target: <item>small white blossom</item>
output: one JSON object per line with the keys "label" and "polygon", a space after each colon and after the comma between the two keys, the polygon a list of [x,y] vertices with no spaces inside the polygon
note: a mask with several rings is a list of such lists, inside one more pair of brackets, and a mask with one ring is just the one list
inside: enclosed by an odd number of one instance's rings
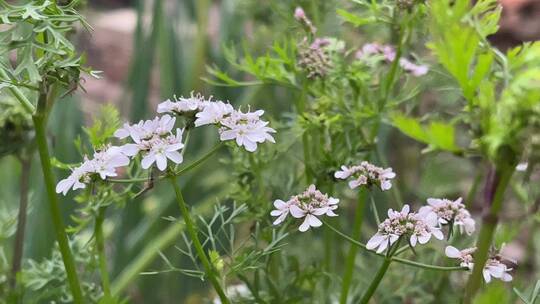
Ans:
{"label": "small white blossom", "polygon": [[271,133],[275,133],[275,130],[267,126],[268,122],[260,120],[260,116],[265,112],[261,110],[245,113],[238,111],[231,113],[231,115],[221,121],[222,126],[219,131],[220,133],[220,139],[224,141],[234,139],[239,146],[244,146],[247,151],[254,152],[257,147],[257,143],[261,143],[268,141],[275,143],[275,141]]}
{"label": "small white blossom", "polygon": [[[500,255],[496,254],[492,254],[488,259],[482,271],[485,282],[487,283],[491,282],[492,277],[499,279],[505,282],[509,282],[513,279],[509,272],[513,269],[509,267],[502,261],[503,259]],[[460,260],[460,266],[465,267],[472,271],[474,264],[473,255],[477,248],[468,248],[460,250],[452,246],[447,246],[445,249],[445,253],[448,257],[458,259]]]}
{"label": "small white blossom", "polygon": [[444,237],[437,223],[437,216],[433,213],[425,214],[411,213],[409,205],[404,205],[401,211],[388,210],[388,218],[383,221],[379,226],[377,233],[366,243],[366,249],[375,250],[380,253],[392,246],[400,237],[409,238],[409,244],[414,247],[417,243],[424,244],[428,242],[432,236],[440,240]]}
{"label": "small white blossom", "polygon": [[141,153],[143,158],[141,163],[142,169],[147,169],[155,163],[157,167],[160,171],[164,171],[167,166],[167,159],[177,164],[182,163],[183,159],[179,151],[185,146],[182,142],[182,136],[183,130],[179,129],[176,130],[176,135],[172,133],[175,123],[175,118],[167,115],[161,117],[157,117],[152,120],[141,121],[134,125],[125,125],[114,133],[116,137],[123,138],[127,137],[126,134],[132,139],[133,143],[129,143],[122,146],[122,151],[125,155],[133,157]]}
{"label": "small white blossom", "polygon": [[198,112],[202,110],[206,105],[208,103],[200,94],[194,95],[191,92],[191,96],[187,98],[182,97],[178,98],[173,101],[169,99],[159,104],[158,103],[157,112],[160,113],[168,113],[182,115],[186,114],[189,115],[189,114],[193,115]]}
{"label": "small white blossom", "polygon": [[[395,61],[396,57],[396,52],[394,48],[390,45],[383,45],[376,43],[369,43],[364,45],[361,49],[357,51],[355,57],[360,60],[364,60],[368,59],[373,56],[382,56],[384,60],[390,63]],[[419,65],[412,62],[406,58],[399,58],[399,64],[403,70],[417,77],[422,76],[428,73],[429,67],[425,65]]]}
{"label": "small white blossom", "polygon": [[121,147],[111,146],[99,151],[95,152],[92,159],[85,158],[82,164],[73,170],[71,174],[65,179],[59,182],[56,187],[56,192],[66,195],[70,189],[76,190],[85,188],[87,186],[84,184],[90,182],[93,174],[97,175],[104,180],[108,177],[112,177],[117,176],[116,168],[126,166],[129,164],[129,158],[123,154]]}
{"label": "small white blossom", "polygon": [[526,171],[528,167],[528,163],[526,162],[521,162],[523,163],[519,163],[516,167],[516,171],[523,172],[525,172]]}
{"label": "small white blossom", "polygon": [[340,179],[351,179],[348,184],[351,189],[354,189],[361,186],[368,186],[375,185],[379,186],[381,190],[385,191],[390,189],[392,185],[391,183],[391,179],[395,178],[396,174],[392,170],[392,168],[385,168],[378,167],[366,161],[362,161],[359,165],[349,167],[345,166],[341,166],[341,170],[335,172],[334,177]]}
{"label": "small white blossom", "polygon": [[453,225],[459,228],[461,234],[464,230],[467,235],[471,235],[475,230],[475,222],[471,215],[462,202],[462,198],[460,197],[454,201],[446,199],[432,198],[427,198],[428,205],[420,208],[419,213],[434,212],[438,217],[438,222],[443,225]]}
{"label": "small white blossom", "polygon": [[277,208],[270,213],[273,216],[279,217],[274,221],[274,225],[277,225],[284,221],[289,212],[294,218],[304,218],[304,220],[299,227],[299,231],[303,232],[307,231],[310,227],[318,227],[322,225],[322,223],[318,217],[324,215],[333,217],[338,215],[333,212],[338,208],[339,199],[330,197],[316,189],[314,185],[310,185],[307,190],[300,194],[292,197],[286,202],[277,199],[273,205]]}
{"label": "small white blossom", "polygon": [[200,112],[196,113],[195,127],[211,124],[217,124],[221,123],[224,118],[229,115],[235,111],[229,103],[225,103],[221,101],[208,101]]}

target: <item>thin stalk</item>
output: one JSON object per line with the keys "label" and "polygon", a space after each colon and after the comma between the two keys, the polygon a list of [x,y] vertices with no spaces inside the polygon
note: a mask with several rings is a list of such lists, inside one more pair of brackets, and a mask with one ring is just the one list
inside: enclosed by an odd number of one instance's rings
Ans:
{"label": "thin stalk", "polygon": [[[394,261],[402,264],[424,269],[430,270],[441,271],[465,271],[469,268],[458,266],[441,266],[426,264],[418,262],[396,257],[394,253],[391,258],[393,262]],[[377,253],[374,251],[367,249],[365,244],[362,243],[345,234],[326,222],[327,221],[321,220],[325,225],[337,234],[351,243],[365,250],[369,253],[374,254],[381,257],[386,257],[386,255],[381,253]]]}
{"label": "thin stalk", "polygon": [[103,231],[103,224],[105,217],[106,207],[100,207],[97,215],[95,220],[94,235],[95,233],[96,248],[98,253],[100,273],[103,291],[106,299],[112,299],[111,294],[110,281],[109,277],[104,244],[105,244],[104,236]]}
{"label": "thin stalk", "polygon": [[[302,136],[302,142],[304,162],[304,166],[306,182],[308,185],[312,183],[313,179],[310,164],[311,166],[311,159],[310,148],[309,135],[305,131]],[[307,81],[304,81],[301,92],[300,97],[296,105],[297,111],[299,116],[303,115],[305,109],[305,105],[307,97]]]}
{"label": "thin stalk", "polygon": [[[195,168],[205,161],[214,154],[224,145],[223,142],[220,142],[214,146],[214,147],[201,157],[178,171],[171,173],[175,176],[180,176]],[[144,178],[121,179],[108,179],[107,182],[118,183],[129,183],[144,182],[148,181],[148,177],[142,177]],[[167,177],[165,176],[161,176],[157,178],[160,179]]]}
{"label": "thin stalk", "polygon": [[183,217],[188,234],[189,234],[195,248],[195,250],[205,270],[207,276],[217,293],[220,299],[223,304],[229,304],[230,302],[221,286],[217,277],[216,271],[208,259],[200,241],[198,236],[197,229],[192,219],[189,211],[185,202],[179,186],[177,185],[177,181],[176,176],[172,175],[170,178],[171,183],[175,191],[176,196],[179,207]]}
{"label": "thin stalk", "polygon": [[25,230],[27,214],[28,197],[30,173],[31,161],[31,152],[30,155],[25,155],[20,159],[21,165],[20,194],[19,208],[14,248],[10,282],[10,287],[15,291],[16,283],[16,277],[21,268],[21,264],[23,255]]}
{"label": "thin stalk", "polygon": [[493,178],[486,186],[484,213],[482,220],[482,224],[476,244],[477,250],[475,253],[475,261],[472,274],[469,278],[465,291],[464,303],[467,304],[471,303],[481,284],[483,269],[488,258],[489,249],[492,243],[493,236],[497,226],[499,213],[502,208],[502,203],[505,191],[508,185],[514,170],[513,166],[506,166],[496,169]]}
{"label": "thin stalk", "polygon": [[[343,276],[343,280],[340,299],[340,303],[343,304],[347,303],[348,294],[352,280],[354,269],[356,254],[357,256],[358,247],[351,243],[345,266],[345,272]],[[367,190],[362,187],[358,194],[358,203],[356,207],[352,236],[353,239],[360,239],[361,235],[361,230],[366,202]]]}
{"label": "thin stalk", "polygon": [[370,284],[368,288],[362,297],[359,303],[363,304],[367,304],[375,292],[382,279],[386,273],[392,261],[391,257],[386,257],[388,258],[385,258],[376,275]]}
{"label": "thin stalk", "polygon": [[66,272],[68,281],[72,294],[74,303],[83,303],[83,296],[78,278],[74,259],[70,249],[68,239],[63,222],[59,205],[58,198],[55,192],[55,179],[52,170],[46,135],[46,115],[44,111],[46,107],[47,94],[41,93],[38,111],[33,116],[33,120],[36,133],[36,139],[47,195],[51,217],[56,237],[62,257]]}

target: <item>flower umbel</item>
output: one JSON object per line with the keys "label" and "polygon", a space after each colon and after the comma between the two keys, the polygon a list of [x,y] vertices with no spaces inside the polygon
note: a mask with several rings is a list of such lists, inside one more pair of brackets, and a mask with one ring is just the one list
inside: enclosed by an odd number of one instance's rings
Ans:
{"label": "flower umbel", "polygon": [[76,190],[86,188],[85,184],[90,182],[93,176],[99,176],[103,181],[108,177],[112,177],[117,176],[116,168],[126,166],[129,164],[130,160],[122,151],[121,147],[111,146],[99,151],[95,152],[92,159],[88,159],[86,156],[82,164],[73,169],[72,173],[67,178],[60,181],[56,187],[56,192],[66,195],[70,189]]}
{"label": "flower umbel", "polygon": [[401,237],[408,238],[410,246],[414,247],[417,243],[424,244],[428,242],[432,236],[440,240],[444,238],[443,234],[438,226],[436,214],[432,213],[427,214],[411,213],[409,205],[404,205],[401,211],[388,210],[388,217],[379,225],[378,232],[370,239],[366,245],[367,249],[373,250],[377,248],[376,252],[381,253],[390,247]]}
{"label": "flower umbel", "polygon": [[[503,257],[497,253],[492,253],[486,262],[486,263],[482,272],[485,282],[487,283],[491,282],[492,278],[496,278],[506,282],[512,281],[512,276],[508,273],[513,269],[506,265]],[[472,270],[474,265],[473,255],[477,248],[468,248],[460,250],[452,246],[447,246],[445,250],[446,256],[460,260],[460,266],[466,267]],[[515,263],[514,260],[510,262]]]}
{"label": "flower umbel", "polygon": [[359,165],[349,167],[345,166],[341,166],[341,170],[335,172],[334,177],[340,179],[350,179],[349,184],[350,189],[354,189],[363,185],[369,187],[376,185],[383,191],[390,189],[392,185],[390,180],[395,178],[396,174],[392,170],[392,168],[384,168],[378,167],[366,161],[362,161]]}
{"label": "flower umbel", "polygon": [[310,185],[307,190],[300,194],[292,197],[286,202],[277,199],[273,205],[277,208],[270,213],[273,216],[279,217],[274,221],[274,225],[277,225],[284,221],[289,212],[294,218],[304,218],[303,222],[299,227],[299,231],[303,232],[307,231],[310,227],[318,227],[322,225],[322,223],[317,216],[327,215],[332,217],[338,215],[333,212],[338,208],[339,199],[331,197],[317,190],[314,185]]}
{"label": "flower umbel", "polygon": [[454,201],[446,199],[432,198],[427,198],[428,205],[420,208],[419,213],[434,212],[438,217],[438,222],[442,225],[447,225],[458,226],[460,233],[464,232],[468,235],[471,235],[475,230],[475,222],[471,215],[462,202],[462,198],[460,197]]}
{"label": "flower umbel", "polygon": [[125,138],[129,136],[134,143],[125,144],[122,148],[123,153],[128,156],[134,157],[140,153],[143,158],[141,163],[142,169],[147,169],[155,163],[160,171],[164,171],[167,166],[167,159],[171,160],[173,163],[180,164],[183,160],[182,156],[178,151],[183,148],[182,137],[183,130],[177,129],[175,134],[171,133],[175,123],[175,118],[167,115],[161,117],[157,117],[152,120],[141,121],[135,125],[131,125],[125,124],[124,127],[115,132],[115,136],[119,138]]}

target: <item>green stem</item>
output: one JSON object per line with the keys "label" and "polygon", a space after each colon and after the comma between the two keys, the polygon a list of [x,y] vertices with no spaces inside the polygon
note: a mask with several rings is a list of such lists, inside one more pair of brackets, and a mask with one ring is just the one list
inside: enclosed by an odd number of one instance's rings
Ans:
{"label": "green stem", "polygon": [[[58,198],[55,192],[55,179],[53,175],[47,143],[46,134],[46,116],[43,111],[39,110],[33,117],[36,134],[36,138],[41,164],[51,215],[53,225],[67,275],[67,277],[72,294],[74,303],[83,303],[83,297],[78,277],[74,260],[70,249],[67,235],[64,226],[59,205]],[[45,98],[42,93],[40,100]]]}
{"label": "green stem", "polygon": [[99,262],[100,272],[103,290],[105,299],[111,299],[111,294],[110,283],[107,264],[105,250],[105,243],[103,231],[103,224],[105,217],[106,207],[100,207],[97,215],[95,221],[95,228],[94,232],[95,236],[96,246],[99,258]]}
{"label": "green stem", "polygon": [[[343,276],[342,291],[341,289],[340,303],[343,304],[347,303],[348,294],[352,280],[357,252],[359,247],[351,243],[345,266],[345,272]],[[352,236],[353,239],[359,239],[361,236],[361,230],[366,202],[367,190],[363,187],[358,194],[358,203],[356,207],[355,216],[353,227],[353,231]]]}
{"label": "green stem", "polygon": [[[394,261],[402,264],[424,269],[430,270],[441,271],[465,271],[469,269],[467,267],[455,266],[443,266],[431,265],[409,260],[401,258],[395,257],[395,253],[391,258],[393,262]],[[351,237],[345,234],[323,220],[321,220],[325,225],[337,234],[351,243],[365,250],[369,253],[374,254],[381,257],[386,257],[386,255],[381,253],[377,253],[374,251],[367,249],[365,244],[357,241]]]}
{"label": "green stem", "polygon": [[514,170],[513,166],[505,166],[502,168],[496,168],[492,182],[488,183],[485,198],[485,209],[490,208],[484,211],[482,220],[482,224],[476,244],[475,261],[472,274],[469,278],[465,291],[464,304],[472,303],[473,299],[481,284],[483,269],[488,258],[489,251],[498,221],[498,216],[501,209],[505,191],[509,183]]}
{"label": "green stem", "polygon": [[182,214],[186,227],[188,234],[189,234],[196,252],[205,270],[207,276],[217,293],[220,299],[223,304],[229,304],[230,302],[221,286],[217,277],[216,271],[208,259],[200,241],[198,235],[195,224],[194,224],[189,211],[185,202],[179,186],[177,185],[177,181],[176,176],[172,175],[170,178],[171,183],[175,191],[176,196],[178,204]]}
{"label": "green stem", "polygon": [[[183,168],[178,171],[171,173],[175,176],[180,176],[195,168],[205,161],[214,154],[224,145],[222,141],[216,145],[204,155],[195,161],[191,163],[187,166]],[[106,181],[113,183],[129,183],[144,182],[148,181],[148,177],[142,177],[144,178],[122,179],[109,179]],[[165,176],[161,176],[157,178],[160,179],[167,177]]]}
{"label": "green stem", "polygon": [[367,304],[375,292],[377,288],[389,267],[392,260],[391,258],[385,258],[376,275],[370,284],[368,288],[360,301],[361,304]]}

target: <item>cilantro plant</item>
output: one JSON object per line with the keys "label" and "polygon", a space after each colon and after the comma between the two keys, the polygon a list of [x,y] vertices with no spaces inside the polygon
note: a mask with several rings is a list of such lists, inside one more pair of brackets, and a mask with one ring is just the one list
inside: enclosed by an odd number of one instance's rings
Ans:
{"label": "cilantro plant", "polygon": [[[21,165],[19,210],[0,210],[0,291],[8,303],[122,303],[136,301],[136,296],[126,291],[137,279],[197,280],[203,283],[200,302],[217,303],[366,303],[438,302],[489,303],[519,300],[534,304],[540,285],[529,286],[527,276],[502,246],[518,238],[510,225],[505,225],[505,212],[512,207],[525,213],[518,229],[537,229],[539,197],[535,168],[540,159],[540,43],[530,42],[502,52],[491,44],[488,37],[497,32],[501,9],[495,0],[456,0],[310,1],[244,4],[255,17],[260,10],[274,12],[249,28],[267,39],[261,44],[256,38],[220,46],[223,60],[208,65],[202,80],[217,91],[214,96],[180,88],[138,122],[125,120],[114,105],[106,105],[94,113],[71,147],[80,154],[76,163],[50,152],[54,141],[47,128],[53,109],[69,101],[64,97],[83,91],[84,77],[98,77],[71,42],[74,33],[92,29],[78,11],[79,1],[36,0],[17,5],[0,0],[0,95],[0,156],[14,155]],[[31,209],[31,162],[36,151],[40,160],[39,182],[43,185],[57,244],[45,258],[24,258],[25,222]],[[109,239],[116,231],[120,212],[140,203],[146,209],[160,209],[149,222],[120,237],[137,252],[118,265],[112,263],[111,250],[120,247]],[[64,196],[77,202],[66,227],[59,200]],[[208,20],[199,9],[209,7],[209,1],[197,3],[198,28],[206,31]],[[159,22],[152,31],[172,41],[174,30]],[[195,71],[200,69],[206,36],[196,43]],[[227,102],[220,87],[245,95]],[[7,240],[14,238],[13,254],[6,254]],[[155,1],[155,16],[163,13],[162,1]],[[174,282],[173,287],[190,293],[188,286]],[[170,226],[156,233],[155,221]],[[145,100],[139,87],[133,100]],[[132,234],[151,235],[149,243]],[[188,82],[199,89],[204,85],[192,79]],[[464,288],[464,294],[451,293],[452,288]],[[57,178],[53,168],[61,170],[62,178]],[[167,200],[175,201],[174,208],[168,208]],[[165,79],[167,88],[175,83]]]}

